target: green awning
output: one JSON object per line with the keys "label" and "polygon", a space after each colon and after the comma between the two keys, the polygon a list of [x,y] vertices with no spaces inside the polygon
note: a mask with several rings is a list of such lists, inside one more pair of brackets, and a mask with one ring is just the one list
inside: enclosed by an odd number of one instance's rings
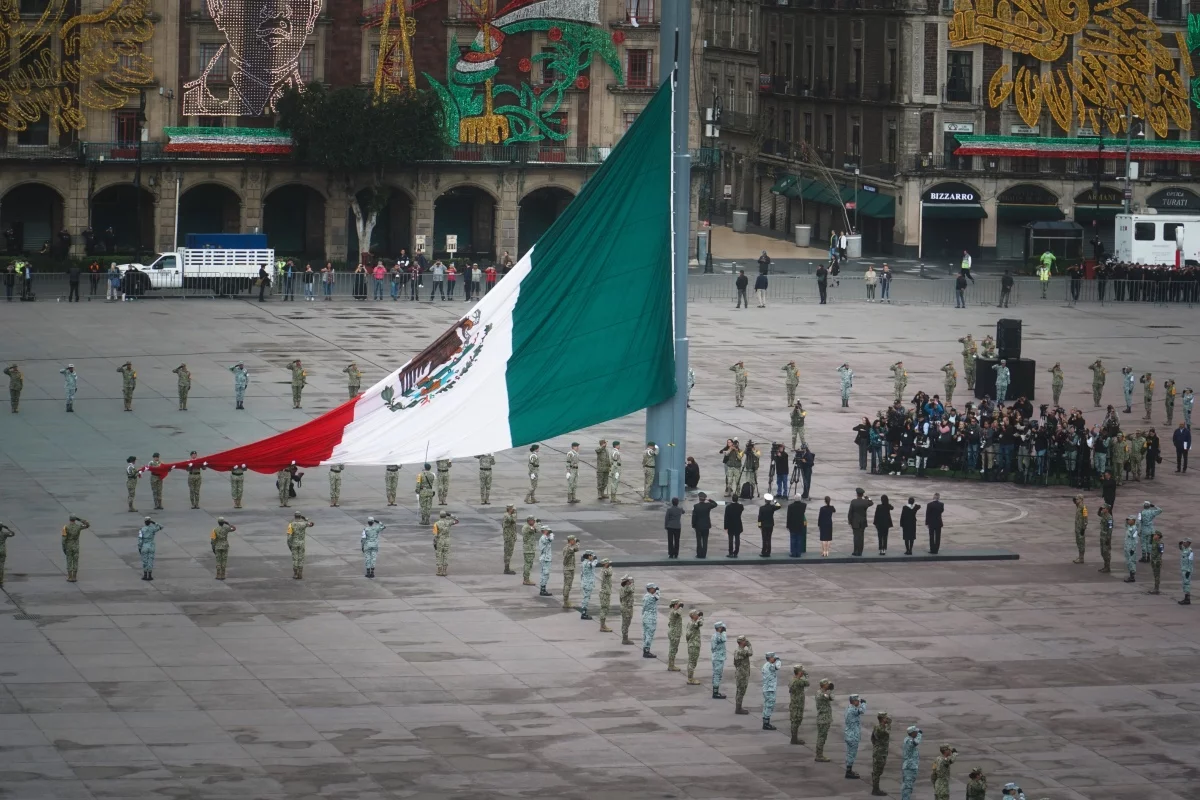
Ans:
{"label": "green awning", "polygon": [[[858,216],[881,219],[890,219],[895,217],[895,200],[893,196],[875,192],[867,192],[860,189],[857,194],[857,208]],[[851,187],[842,191],[843,202],[855,202],[855,190]]]}
{"label": "green awning", "polygon": [[1100,222],[1112,222],[1117,214],[1122,213],[1123,209],[1121,206],[1106,206],[1102,205],[1098,207],[1093,205],[1085,206],[1078,205],[1074,207],[1074,221],[1085,226],[1094,220]]}
{"label": "green awning", "polygon": [[820,203],[838,207],[842,207],[842,201],[827,184],[821,181],[813,179],[806,179],[803,186],[801,194],[805,199]]}
{"label": "green awning", "polygon": [[1020,223],[1039,221],[1058,221],[1065,218],[1065,213],[1056,205],[999,204],[997,210],[998,220]]}
{"label": "green awning", "polygon": [[788,196],[792,196],[789,191],[799,182],[799,177],[792,175],[784,175],[778,179],[770,191],[777,194],[783,194]]}
{"label": "green awning", "polygon": [[974,220],[986,218],[987,214],[981,205],[973,203],[943,204],[924,202],[923,207],[923,215],[927,219],[964,220],[970,219]]}

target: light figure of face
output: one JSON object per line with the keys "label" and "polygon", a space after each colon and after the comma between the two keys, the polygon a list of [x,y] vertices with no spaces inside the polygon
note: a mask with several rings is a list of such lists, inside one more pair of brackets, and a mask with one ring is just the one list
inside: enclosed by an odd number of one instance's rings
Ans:
{"label": "light figure of face", "polygon": [[264,75],[288,70],[295,64],[322,8],[323,0],[207,0],[208,10],[216,25],[226,37],[234,58],[254,71]]}

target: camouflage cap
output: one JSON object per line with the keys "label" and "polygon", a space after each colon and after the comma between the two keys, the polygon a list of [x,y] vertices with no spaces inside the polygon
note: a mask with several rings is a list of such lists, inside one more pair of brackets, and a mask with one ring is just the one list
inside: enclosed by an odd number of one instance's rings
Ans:
{"label": "camouflage cap", "polygon": [[[527,521],[536,521],[536,517],[534,515],[531,515],[527,516]],[[511,505],[510,508],[512,507]]]}
{"label": "camouflage cap", "polygon": [[953,746],[948,743],[943,743],[939,746],[939,750],[943,751],[946,750],[952,750]]}
{"label": "camouflage cap", "polygon": [[[683,604],[682,600],[676,599],[672,599],[669,604],[669,607],[682,606]],[[647,588],[651,588],[652,584],[647,584]]]}
{"label": "camouflage cap", "polygon": [[1017,784],[1013,782],[1008,782],[1003,788],[1004,791],[1012,791],[1018,788]]}
{"label": "camouflage cap", "polygon": [[506,510],[515,510],[516,506],[513,504],[509,504],[506,506]]}
{"label": "camouflage cap", "polygon": [[739,635],[736,640],[738,642],[749,642],[748,638],[744,635]]}
{"label": "camouflage cap", "polygon": [[852,701],[860,699],[860,695],[858,694],[850,694],[847,699],[850,701]]}
{"label": "camouflage cap", "polygon": [[153,519],[149,516],[145,516],[147,517],[144,517],[144,521],[147,523],[153,523]]}
{"label": "camouflage cap", "polygon": [[603,565],[610,565],[611,563],[611,559],[610,557],[606,557],[602,559],[600,559],[600,563]]}
{"label": "camouflage cap", "polygon": [[919,727],[915,725],[910,725],[907,729],[907,733],[911,734],[912,733],[920,733]]}
{"label": "camouflage cap", "polygon": [[713,624],[714,629],[719,629],[724,628],[726,627],[724,622],[722,621],[717,621]]}
{"label": "camouflage cap", "polygon": [[444,510],[439,513],[439,518],[444,518],[442,519],[449,517],[449,512]]}
{"label": "camouflage cap", "polygon": [[648,590],[653,589],[657,590],[659,587],[654,583],[647,583],[645,588]]}
{"label": "camouflage cap", "polygon": [[589,550],[584,550],[582,554],[582,556],[586,557],[589,556],[594,556],[595,555],[593,551]]}
{"label": "camouflage cap", "polygon": [[1181,540],[1182,543],[1191,544],[1192,544],[1192,539],[1189,537]]}
{"label": "camouflage cap", "polygon": [[294,517],[297,518],[304,518],[303,514],[298,511],[294,513]]}
{"label": "camouflage cap", "polygon": [[634,580],[632,576],[630,575],[626,575],[621,578],[621,582],[623,583],[628,581],[632,581]]}
{"label": "camouflage cap", "polygon": [[689,616],[698,616],[703,617],[703,611],[694,608],[688,611]]}
{"label": "camouflage cap", "polygon": [[772,651],[771,652],[767,652],[764,657],[769,660],[772,659],[776,658],[776,653]]}
{"label": "camouflage cap", "polygon": [[569,541],[573,541],[578,540],[576,536],[572,534],[571,534],[567,536],[567,540]]}
{"label": "camouflage cap", "polygon": [[793,665],[793,673],[799,673],[804,672],[804,666],[801,664]]}
{"label": "camouflage cap", "polygon": [[890,718],[890,714],[886,711],[880,711],[876,713],[878,719]]}

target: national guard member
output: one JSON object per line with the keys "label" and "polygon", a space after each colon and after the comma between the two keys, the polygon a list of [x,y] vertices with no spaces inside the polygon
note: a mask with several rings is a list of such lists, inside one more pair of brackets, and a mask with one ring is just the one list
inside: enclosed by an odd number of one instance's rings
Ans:
{"label": "national guard member", "polygon": [[1000,362],[992,367],[996,375],[996,398],[997,402],[1004,402],[1007,398],[1008,390],[1011,379],[1011,373],[1007,365],[1007,359],[1001,359]]}
{"label": "national guard member", "polygon": [[790,361],[780,369],[785,372],[785,384],[787,400],[787,407],[793,407],[796,401],[796,393],[799,382],[799,373],[796,365],[794,361]]}
{"label": "national guard member", "polygon": [[437,494],[439,505],[446,505],[450,484],[450,472],[453,462],[449,459],[440,459],[436,461]]}
{"label": "national guard member", "polygon": [[179,404],[179,410],[187,410],[187,401],[191,386],[191,374],[184,362],[171,371],[177,375],[178,383],[177,387]]}
{"label": "national guard member", "polygon": [[610,460],[609,481],[608,495],[611,503],[615,504],[619,502],[619,483],[621,471],[621,462],[620,441],[614,440],[612,444],[612,449],[609,455]]}
{"label": "national guard member", "polygon": [[537,549],[538,531],[536,518],[530,514],[521,530],[523,553],[523,585],[530,586],[535,585],[531,579],[531,573]]}
{"label": "national guard member", "polygon": [[635,643],[627,637],[632,620],[634,593],[632,576],[626,575],[621,580],[621,589],[619,599],[622,619],[621,623],[622,645],[632,645]]}
{"label": "national guard member", "polygon": [[144,525],[139,530],[137,544],[137,548],[140,555],[143,569],[142,580],[149,581],[153,580],[152,572],[154,565],[156,550],[155,538],[157,533],[162,530],[162,526],[156,523],[150,516],[144,518]]}
{"label": "national guard member", "polygon": [[330,498],[330,507],[337,507],[340,502],[340,493],[342,485],[342,474],[345,465],[339,464],[330,465],[329,472]]}
{"label": "national guard member", "polygon": [[292,488],[293,478],[292,466],[297,462],[292,461],[290,466],[285,467],[277,473],[276,482],[279,498],[280,507],[288,507]]}
{"label": "national guard member", "polygon": [[15,363],[4,369],[4,374],[8,376],[10,384],[9,387],[10,395],[11,413],[18,413],[19,409],[20,399],[23,388],[23,375],[18,365]]}
{"label": "national guard member", "polygon": [[777,730],[770,722],[776,701],[778,662],[775,652],[767,652],[765,656],[765,661],[761,668],[763,700],[762,717],[762,730]]}
{"label": "national guard member", "polygon": [[379,541],[380,533],[387,527],[370,515],[367,519],[367,524],[362,533],[361,542],[361,549],[364,555],[365,577],[373,579],[375,575],[375,569],[379,548]]}
{"label": "national guard member", "polygon": [[683,604],[682,600],[674,599],[669,603],[667,634],[668,639],[667,671],[680,671],[675,662],[679,646],[683,633],[682,608]]}
{"label": "national guard member", "polygon": [[535,444],[530,446],[530,454],[528,458],[528,471],[530,486],[525,502],[529,504],[534,504],[537,502],[536,497],[536,491],[540,467],[540,459],[538,452],[540,445]]}
{"label": "national guard member", "polygon": [[1132,367],[1128,366],[1122,367],[1122,387],[1125,404],[1125,413],[1132,413],[1132,397],[1135,383],[1135,379],[1132,373]]}
{"label": "national guard member", "polygon": [[133,368],[131,362],[127,361],[120,367],[116,371],[122,375],[122,388],[124,407],[124,411],[132,411],[132,404],[134,391],[136,387],[136,373]]}
{"label": "national guard member", "polygon": [[904,369],[902,361],[896,361],[889,369],[893,376],[894,399],[896,403],[901,401],[907,385],[908,379],[907,371]]}
{"label": "national guard member", "polygon": [[950,406],[953,401],[953,393],[957,384],[957,371],[953,362],[949,362],[941,368],[944,374],[944,379],[945,405]]}
{"label": "national guard member", "polygon": [[566,463],[567,499],[568,504],[575,504],[579,502],[576,497],[579,468],[579,442],[572,442],[569,450],[566,455]]}
{"label": "national guard member", "polygon": [[540,584],[539,596],[548,597],[553,596],[547,589],[550,573],[550,567],[553,555],[552,551],[553,533],[549,526],[542,524],[539,528],[541,536],[538,540],[538,558],[540,566]]}
{"label": "national guard member", "polygon": [[923,733],[917,725],[907,727],[906,736],[902,744],[902,761],[901,800],[911,800],[913,790],[919,769],[919,747],[922,741]]}
{"label": "national guard member", "polygon": [[135,465],[136,457],[131,455],[127,458],[126,477],[128,508],[129,513],[138,511],[134,506],[136,492],[138,479],[141,475],[141,471]]}
{"label": "national guard member", "polygon": [[1125,537],[1123,546],[1128,577],[1123,582],[1132,583],[1136,581],[1135,574],[1138,557],[1139,526],[1137,515],[1127,515]]}
{"label": "national guard member", "polygon": [[607,440],[601,439],[598,446],[595,450],[596,458],[597,482],[598,499],[607,499],[608,481],[609,472],[611,465]]}
{"label": "national guard member", "polygon": [[748,382],[748,375],[743,362],[739,361],[729,368],[735,374],[735,402],[737,407],[743,407],[744,398]]}
{"label": "national guard member", "polygon": [[687,685],[700,685],[700,681],[695,678],[695,671],[697,667],[700,650],[701,640],[700,628],[703,623],[703,612],[694,608],[689,613],[689,619],[685,636],[685,641],[687,645],[688,659]]}
{"label": "national guard member", "polygon": [[359,370],[356,362],[352,362],[342,370],[347,375],[348,385],[348,395],[351,400],[358,395],[361,389],[361,384],[362,374]]}
{"label": "national guard member", "polygon": [[573,584],[579,546],[575,535],[568,535],[566,544],[563,549],[562,563],[563,567],[563,609],[570,609],[569,597]]}
{"label": "national guard member", "polygon": [[1085,538],[1088,522],[1088,511],[1085,504],[1083,495],[1076,495],[1073,501],[1076,508],[1074,527],[1075,541],[1078,552],[1078,558],[1071,563],[1084,564],[1085,542]]}
{"label": "national guard member", "polygon": [[515,547],[517,532],[517,520],[515,506],[511,504],[506,507],[506,511],[502,519],[503,559],[503,574],[508,575],[517,574],[511,568],[511,560]]}
{"label": "national guard member", "polygon": [[82,530],[89,528],[91,523],[73,514],[69,516],[69,521],[62,530],[62,547],[66,562],[67,576],[67,582],[76,582],[79,562],[80,548],[80,537]]}
{"label": "national guard member", "polygon": [[824,755],[824,748],[832,722],[832,708],[834,683],[825,678],[819,682],[818,692],[815,698],[817,734],[815,750],[815,762],[828,762],[832,760]]}
{"label": "national guard member", "polygon": [[[400,465],[392,464],[385,467],[385,491],[387,506],[396,506],[396,495],[398,487],[399,472],[401,468]],[[418,489],[417,493],[420,494],[420,488],[422,479],[419,474],[417,482]],[[429,520],[427,514],[422,517],[422,524],[428,524]],[[430,490],[432,493],[432,475],[430,478],[431,485]],[[429,465],[425,464],[424,469],[428,471]]]}
{"label": "national guard member", "polygon": [[880,787],[880,781],[886,765],[890,740],[890,715],[882,711],[877,713],[877,723],[873,729],[871,737],[872,751],[872,796],[886,796],[887,793],[882,791]]}
{"label": "national guard member", "polygon": [[857,694],[851,694],[848,699],[849,703],[844,713],[845,779],[858,779],[859,775],[852,769],[856,759],[861,739],[861,717],[866,711],[866,702]]}
{"label": "national guard member", "polygon": [[308,520],[299,512],[295,512],[294,519],[287,527],[287,543],[292,555],[293,573],[293,579],[302,579],[305,560],[307,529],[313,527],[314,523]]}
{"label": "national guard member", "polygon": [[1099,512],[1099,547],[1103,565],[1099,572],[1104,573],[1111,573],[1111,550],[1114,522],[1111,512],[1111,508],[1107,505],[1102,505]]}
{"label": "national guard member", "polygon": [[1107,372],[1100,359],[1096,359],[1089,367],[1093,374],[1092,386],[1094,405],[1097,409],[1101,407],[1101,398],[1106,379]]}
{"label": "national guard member", "polygon": [[978,351],[977,345],[974,340],[972,334],[968,333],[965,337],[960,338],[958,342],[963,344],[962,354],[964,366],[964,376],[969,390],[974,390],[976,379],[976,362]]}
{"label": "national guard member", "polygon": [[986,800],[987,786],[987,780],[982,768],[976,766],[969,774],[969,778],[966,789],[965,800]]}
{"label": "national guard member", "polygon": [[475,457],[479,460],[479,470],[480,492],[481,504],[485,505],[490,504],[490,494],[492,483],[492,475],[495,462],[494,456],[490,453],[486,453]]}
{"label": "national guard member", "polygon": [[714,631],[710,640],[710,654],[712,669],[712,699],[726,699],[725,695],[720,693],[720,687],[723,676],[723,670],[726,660],[727,633],[725,623],[717,620],[714,624]]}
{"label": "national guard member", "polygon": [[199,509],[202,474],[203,470],[207,469],[207,461],[196,464],[197,456],[197,451],[191,451],[189,457],[192,460],[188,462],[186,468],[188,473],[187,482],[189,493],[189,497],[192,509]]}
{"label": "national guard member", "polygon": [[300,359],[296,359],[288,364],[287,367],[291,373],[291,381],[293,404],[293,409],[299,409],[301,406],[301,398],[302,392],[306,384],[307,373],[303,368]]}
{"label": "national guard member", "polygon": [[16,536],[15,531],[0,522],[0,586],[3,586],[6,557],[7,539]]}
{"label": "national guard member", "polygon": [[748,686],[750,670],[750,660],[753,655],[752,645],[746,636],[738,636],[737,641],[737,647],[734,652],[735,686],[735,714],[748,715],[748,711],[743,708],[743,702]]}
{"label": "national guard member", "polygon": [[653,583],[648,583],[642,602],[641,616],[643,636],[643,658],[657,658],[650,650],[657,627],[658,617],[657,609],[659,600],[658,586]]}
{"label": "national guard member", "polygon": [[1190,585],[1194,564],[1194,556],[1192,548],[1192,542],[1191,538],[1185,538],[1179,543],[1180,555],[1181,585],[1183,597],[1179,602],[1180,605],[1190,605]]}
{"label": "national guard member", "polygon": [[595,584],[595,573],[596,559],[592,550],[585,550],[581,555],[580,571],[581,589],[582,596],[580,609],[581,613],[581,620],[590,620],[591,618],[588,613],[591,597]]}
{"label": "national guard member", "polygon": [[642,462],[644,483],[643,502],[652,502],[652,490],[655,484],[656,474],[656,464],[658,448],[653,441],[647,443],[647,448],[643,455]]}
{"label": "national guard member", "polygon": [[611,559],[605,558],[600,561],[601,571],[601,579],[599,595],[600,632],[611,632],[606,623],[611,601],[612,581]]}
{"label": "national guard member", "polygon": [[798,400],[792,409],[790,417],[792,442],[792,450],[796,448],[797,438],[802,444],[806,444],[805,433],[805,422],[806,412],[801,404]]}
{"label": "national guard member", "polygon": [[249,377],[243,362],[239,361],[233,366],[229,368],[234,377],[235,407],[238,410],[244,410],[244,401],[249,382]]}
{"label": "national guard member", "polygon": [[441,511],[437,522],[433,526],[433,534],[437,568],[436,575],[444,577],[448,576],[448,567],[451,541],[450,536],[451,528],[458,523],[458,519],[447,511]]}
{"label": "national guard member", "polygon": [[73,364],[68,364],[66,368],[59,371],[64,376],[64,386],[66,397],[66,411],[74,413],[73,402],[77,391],[78,379],[78,373],[76,372]]}
{"label": "national guard member", "polygon": [[1190,432],[1191,429],[1191,419],[1195,395],[1193,390],[1189,387],[1184,390],[1182,397],[1182,409],[1185,426]]}
{"label": "national guard member", "polygon": [[236,530],[236,526],[230,525],[223,517],[217,516],[217,526],[212,532],[210,539],[210,546],[215,556],[216,580],[225,580],[228,560],[229,546],[228,535]]}
{"label": "national guard member", "polygon": [[1162,542],[1162,532],[1155,530],[1151,536],[1150,564],[1154,582],[1153,589],[1147,591],[1148,594],[1156,595],[1160,594],[1160,589],[1162,558],[1165,548]]}
{"label": "national guard member", "polygon": [[851,390],[853,385],[854,372],[848,365],[848,363],[844,363],[837,369],[840,379],[841,391],[841,407],[848,409]]}
{"label": "national guard member", "polygon": [[155,510],[162,510],[162,491],[163,481],[161,477],[155,474],[154,469],[161,466],[160,453],[154,452],[150,461],[142,470],[149,472],[149,479]]}
{"label": "national guard member", "polygon": [[957,750],[948,744],[943,744],[940,748],[940,754],[935,760],[931,777],[934,785],[934,800],[949,800],[949,793],[950,767],[955,761]]}
{"label": "national guard member", "polygon": [[[420,524],[425,525],[430,524],[430,518],[435,490],[435,478],[429,463],[425,463],[423,470],[417,477],[416,486],[416,492],[418,496],[420,515]],[[395,505],[394,498],[388,505]]]}
{"label": "national guard member", "polygon": [[799,737],[799,731],[803,721],[806,700],[805,691],[809,684],[806,671],[803,665],[794,665],[793,670],[793,678],[789,685],[790,745],[802,745],[806,743]]}

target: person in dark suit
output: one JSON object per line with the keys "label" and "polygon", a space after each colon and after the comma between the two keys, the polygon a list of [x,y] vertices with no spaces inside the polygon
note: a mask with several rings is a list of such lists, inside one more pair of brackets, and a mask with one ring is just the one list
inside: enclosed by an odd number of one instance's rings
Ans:
{"label": "person in dark suit", "polygon": [[1111,511],[1115,505],[1117,485],[1115,480],[1109,471],[1105,471],[1101,479],[1100,484],[1105,503]]}
{"label": "person in dark suit", "polygon": [[742,516],[744,509],[735,495],[725,507],[723,525],[728,538],[728,550],[727,557],[737,558],[740,551],[740,537],[743,531],[743,525]]}
{"label": "person in dark suit", "polygon": [[807,526],[805,515],[806,505],[803,501],[795,500],[788,505],[786,517],[786,523],[790,537],[789,555],[793,558],[799,558],[806,550]]}
{"label": "person in dark suit", "polygon": [[774,514],[782,505],[775,500],[771,494],[765,494],[763,505],[758,508],[758,525],[760,529],[762,544],[762,549],[759,557],[765,558],[771,556],[771,541],[774,525]]}
{"label": "person in dark suit", "polygon": [[916,538],[917,512],[923,507],[915,502],[915,497],[908,497],[908,503],[901,509],[900,520],[900,526],[902,530],[902,536],[905,548],[905,555],[911,555]]}
{"label": "person in dark suit", "polygon": [[695,533],[697,550],[696,557],[700,559],[706,558],[709,533],[711,529],[711,521],[710,516],[712,509],[717,508],[717,503],[708,499],[706,493],[701,492],[697,503],[693,506],[691,523]]}
{"label": "person in dark suit", "polygon": [[864,544],[865,529],[867,525],[867,511],[875,503],[866,496],[863,488],[856,488],[856,498],[850,502],[848,513],[848,522],[853,532],[853,556],[862,556]]}
{"label": "person in dark suit", "polygon": [[681,537],[681,522],[684,511],[679,505],[679,498],[672,498],[671,506],[666,508],[664,523],[667,535],[668,545],[668,558],[673,559],[678,557]]}
{"label": "person in dark suit", "polygon": [[828,557],[833,536],[832,528],[833,524],[833,516],[836,510],[831,503],[831,498],[828,496],[824,496],[824,505],[819,510],[818,518],[819,538],[821,545],[821,553],[822,557]]}
{"label": "person in dark suit", "polygon": [[934,554],[939,553],[943,521],[944,504],[940,500],[940,493],[935,493],[933,501],[926,506],[925,523],[929,532],[930,546],[929,553]]}
{"label": "person in dark suit", "polygon": [[879,550],[879,555],[886,555],[889,531],[893,524],[891,512],[894,507],[890,504],[887,495],[882,495],[874,515],[873,523],[877,531]]}

